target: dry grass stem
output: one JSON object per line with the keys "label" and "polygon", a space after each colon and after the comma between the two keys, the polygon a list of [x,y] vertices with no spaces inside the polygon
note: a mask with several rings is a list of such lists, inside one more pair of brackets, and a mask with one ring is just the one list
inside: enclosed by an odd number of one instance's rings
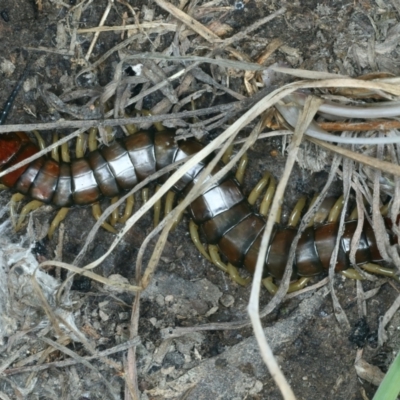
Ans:
{"label": "dry grass stem", "polygon": [[144,22],[138,25],[134,24],[130,24],[121,26],[101,26],[90,28],[82,28],[77,30],[77,33],[80,34],[87,33],[106,32],[127,31],[132,31],[132,33],[137,33],[136,31],[144,30],[149,29],[156,29],[160,31],[164,30],[167,31],[176,31],[177,25],[176,23],[166,23],[159,21],[152,22]]}
{"label": "dry grass stem", "polygon": [[106,278],[102,276],[82,268],[76,267],[75,265],[69,264],[63,262],[55,261],[45,261],[39,265],[40,269],[48,266],[52,266],[62,268],[80,275],[85,276],[93,280],[108,286],[114,287],[123,291],[134,292],[134,293],[141,290],[141,287],[122,283],[123,282],[118,282],[114,280]]}
{"label": "dry grass stem", "polygon": [[[88,61],[89,60],[93,50],[99,37],[100,31],[96,31],[90,44],[89,48],[85,57],[86,61]],[[108,3],[106,8],[105,9],[102,17],[99,24],[99,27],[103,26],[108,16],[110,11],[113,4],[113,0],[108,0]]]}
{"label": "dry grass stem", "polygon": [[372,168],[376,170],[379,170],[396,176],[400,176],[400,166],[389,162],[380,160],[373,157],[366,156],[363,154],[357,153],[339,146],[324,142],[318,139],[307,137],[307,140],[316,144],[323,148],[324,148],[342,156],[363,164]]}
{"label": "dry grass stem", "polygon": [[[38,365],[30,366],[25,366],[5,369],[0,371],[6,375],[11,375],[28,372],[37,372],[51,368],[63,368],[78,364],[80,363],[80,360],[72,358],[66,360],[51,362]],[[87,361],[94,360],[101,357],[106,357],[113,354],[124,351],[128,350],[130,347],[138,345],[140,343],[140,339],[138,337],[111,348],[102,351],[97,354],[89,356],[81,357]],[[11,357],[9,365],[15,361]]]}
{"label": "dry grass stem", "polygon": [[385,333],[385,329],[387,325],[392,319],[394,315],[400,307],[400,295],[399,295],[388,310],[386,312],[382,319],[380,321],[378,331],[378,342],[381,347],[387,340],[388,338],[386,331]]}
{"label": "dry grass stem", "polygon": [[[270,237],[289,177],[295,161],[297,152],[301,142],[303,134],[317,111],[321,101],[312,98],[308,98],[305,106],[304,112],[298,122],[291,145],[284,172],[277,188],[263,235],[252,285],[251,295],[248,307],[248,311],[252,322],[254,332],[260,348],[262,357],[268,368],[271,375],[274,379],[285,399],[295,399],[294,393],[288,384],[284,376],[281,372],[270,348],[263,332],[259,311],[259,294],[265,257],[270,239]],[[291,264],[290,268],[286,270],[282,283],[275,297],[283,296],[286,294],[289,283]]]}
{"label": "dry grass stem", "polygon": [[175,6],[168,2],[163,0],[155,0],[158,6],[159,6],[168,12],[206,40],[211,43],[220,43],[222,40],[210,30],[200,23]]}

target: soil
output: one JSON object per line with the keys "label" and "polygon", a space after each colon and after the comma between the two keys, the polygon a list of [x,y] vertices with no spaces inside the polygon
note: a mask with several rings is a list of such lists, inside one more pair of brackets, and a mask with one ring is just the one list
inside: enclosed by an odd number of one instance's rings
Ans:
{"label": "soil", "polygon": [[[125,343],[129,338],[130,319],[135,295],[130,292],[111,289],[87,277],[76,278],[69,293],[56,300],[55,290],[67,275],[64,269],[50,268],[45,274],[49,279],[44,303],[31,283],[24,281],[29,290],[24,292],[21,274],[8,252],[2,256],[11,275],[6,328],[2,329],[1,356],[3,373],[0,388],[1,396],[13,399],[127,399],[130,376],[124,375],[129,363],[136,365],[139,399],[282,399],[281,394],[263,362],[251,328],[208,330],[195,329],[186,335],[171,335],[176,327],[197,327],[205,324],[246,320],[251,287],[239,285],[197,253],[188,233],[189,215],[185,214],[177,229],[171,232],[157,269],[148,288],[141,294],[136,359],[129,358],[125,349],[110,356],[66,366],[56,364],[70,358],[87,356]],[[111,82],[122,56],[148,52],[170,55],[205,55],[212,45],[180,25],[175,30],[144,33],[128,45],[113,53],[88,73],[79,76],[80,71],[98,61],[108,51],[127,38],[121,31],[101,32],[89,60],[85,59],[94,33],[77,33],[75,29],[97,27],[109,3],[111,7],[105,26],[121,26],[127,14],[130,23],[160,21],[171,24],[176,21],[154,1],[52,1],[0,0],[0,99],[5,102],[26,67],[30,67],[27,79],[7,120],[7,124],[42,123],[75,119],[71,115],[49,106],[42,88],[59,96],[78,88],[91,89],[103,88]],[[399,75],[400,56],[396,38],[400,15],[390,2],[376,1],[238,1],[171,2],[176,6],[185,2],[184,11],[210,29],[223,30],[222,38],[231,37],[284,6],[286,12],[231,45],[253,63],[275,38],[284,42],[268,59],[267,66],[277,63],[294,68],[353,76],[379,71]],[[338,323],[327,287],[306,293],[285,301],[262,320],[266,335],[275,356],[297,399],[371,399],[377,387],[357,375],[355,361],[360,357],[385,372],[399,347],[400,318],[398,312],[388,326],[388,342],[378,347],[378,322],[398,296],[399,284],[382,278],[361,282],[364,292],[380,287],[376,294],[366,301],[367,313],[361,311],[356,282],[338,275],[335,282],[336,294],[349,322],[347,328]],[[73,207],[64,222],[64,236],[60,239],[60,229],[50,241],[45,234],[56,212],[50,205],[33,212],[32,229],[14,234],[9,224],[2,227],[3,249],[32,249],[35,260],[29,258],[30,250],[23,254],[31,264],[53,259],[73,264],[95,222],[90,207]],[[147,213],[123,238],[116,248],[94,271],[100,276],[125,278],[135,285],[136,261],[140,247],[152,228],[152,213]],[[249,151],[249,164],[243,189],[247,194],[266,170],[279,180],[286,162],[285,144],[280,137],[256,142]],[[296,164],[284,197],[283,218],[284,223],[300,195],[319,193],[327,180],[331,158],[328,154],[323,171],[312,173]],[[200,64],[200,68],[224,86],[248,97],[241,72],[214,65]],[[80,268],[101,257],[115,239],[115,235],[100,229],[80,263]],[[197,109],[208,106],[211,96],[215,105],[235,101],[232,96],[208,85],[206,97],[194,102]],[[152,109],[165,98],[165,92],[158,91],[143,98],[143,108]],[[9,190],[0,194],[4,210],[2,221],[8,222]],[[186,63],[164,64],[164,72],[171,75]],[[342,181],[337,177],[329,192],[335,196],[342,192]],[[200,139],[207,143],[224,130],[219,126]],[[259,307],[264,308],[272,298],[268,291],[262,290]],[[57,322],[49,316],[48,307],[70,324]],[[195,79],[190,88],[193,92],[204,88],[204,83]],[[52,131],[43,131],[44,140],[50,145]],[[142,264],[146,266],[152,251],[147,250]],[[136,211],[142,203],[140,194],[136,194]],[[231,54],[221,50],[220,59],[230,58]],[[54,363],[41,370],[36,367],[44,363]],[[62,128],[58,134],[69,134],[72,130]],[[105,199],[101,204],[103,210],[110,203]],[[138,85],[136,95],[144,88]]]}

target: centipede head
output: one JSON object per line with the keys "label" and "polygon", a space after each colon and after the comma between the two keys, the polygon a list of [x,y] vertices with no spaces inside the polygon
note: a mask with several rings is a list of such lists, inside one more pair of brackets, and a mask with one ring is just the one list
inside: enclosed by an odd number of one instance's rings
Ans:
{"label": "centipede head", "polygon": [[[0,136],[0,166],[7,164],[23,145],[23,141],[19,134],[19,133],[11,133],[5,134]],[[20,133],[25,135],[21,132]]]}

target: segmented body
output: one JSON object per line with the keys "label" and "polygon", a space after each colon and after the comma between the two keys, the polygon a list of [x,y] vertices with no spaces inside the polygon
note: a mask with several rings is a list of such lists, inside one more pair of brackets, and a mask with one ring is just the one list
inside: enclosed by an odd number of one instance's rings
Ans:
{"label": "segmented body", "polygon": [[[104,146],[87,154],[85,158],[76,159],[70,163],[58,162],[43,156],[0,179],[3,184],[34,199],[60,207],[91,204],[99,200],[101,196],[112,197],[132,188],[139,182],[163,167],[194,154],[202,149],[203,145],[195,140],[188,140],[176,144],[173,130],[154,133],[144,131],[112,142],[109,146]],[[209,244],[217,244],[220,250],[227,260],[235,266],[244,267],[250,272],[254,271],[263,232],[266,222],[264,218],[256,213],[248,202],[236,180],[229,174],[190,204],[190,211],[194,220],[201,228]],[[339,224],[335,221],[318,226],[307,228],[301,236],[297,247],[295,261],[295,271],[300,276],[313,276],[328,268],[337,237]],[[290,247],[297,229],[276,226],[271,239],[265,262],[265,275],[269,274],[276,278],[282,278],[288,258]],[[0,168],[3,170],[38,152],[39,148],[22,132],[1,135],[0,139]],[[372,226],[366,220],[356,253],[356,264],[382,261]],[[345,222],[345,231],[341,239],[336,270],[340,271],[349,268],[350,241],[356,229],[357,221]],[[195,183],[206,162],[197,165],[187,172],[173,187],[176,192],[183,194]],[[4,122],[21,85],[22,79],[8,101],[1,116],[0,124]],[[223,166],[217,165],[210,177],[220,170]]]}
{"label": "segmented body", "polygon": [[[140,132],[114,142],[89,153],[85,158],[76,159],[70,163],[59,162],[43,157],[3,177],[1,183],[35,199],[60,207],[91,204],[103,196],[112,197],[132,188],[139,182],[161,168],[196,153],[202,149],[203,145],[194,140],[175,143],[173,130],[154,133]],[[190,208],[193,219],[201,228],[209,244],[217,244],[223,255],[235,266],[244,266],[250,273],[254,271],[266,219],[256,213],[248,202],[239,185],[231,175],[228,175],[191,203]],[[338,231],[338,222],[331,222],[320,226],[307,228],[301,236],[296,252],[295,265],[297,274],[301,276],[313,276],[328,268],[331,256],[336,242]],[[265,273],[281,279],[287,262],[290,246],[297,231],[292,228],[281,228],[277,226],[272,237],[265,263]],[[24,133],[13,133],[0,137],[0,162],[4,170],[40,150]],[[356,254],[356,263],[378,262],[382,260],[377,245],[373,229],[366,220]],[[336,269],[340,271],[349,267],[350,242],[357,225],[357,221],[345,222],[345,231],[341,241]],[[196,182],[196,178],[206,164],[201,162],[190,170],[174,185],[174,190],[183,194]],[[217,165],[210,177],[220,170],[223,166]]]}

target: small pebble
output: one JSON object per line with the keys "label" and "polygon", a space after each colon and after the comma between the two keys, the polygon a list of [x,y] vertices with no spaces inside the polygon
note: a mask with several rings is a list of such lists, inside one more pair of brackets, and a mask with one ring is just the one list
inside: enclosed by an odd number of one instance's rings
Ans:
{"label": "small pebble", "polygon": [[234,303],[235,300],[233,295],[228,294],[223,294],[220,299],[220,303],[225,307],[227,308],[231,307]]}
{"label": "small pebble", "polygon": [[0,13],[1,16],[5,22],[9,22],[10,20],[8,12],[5,8],[4,11],[3,9]]}

